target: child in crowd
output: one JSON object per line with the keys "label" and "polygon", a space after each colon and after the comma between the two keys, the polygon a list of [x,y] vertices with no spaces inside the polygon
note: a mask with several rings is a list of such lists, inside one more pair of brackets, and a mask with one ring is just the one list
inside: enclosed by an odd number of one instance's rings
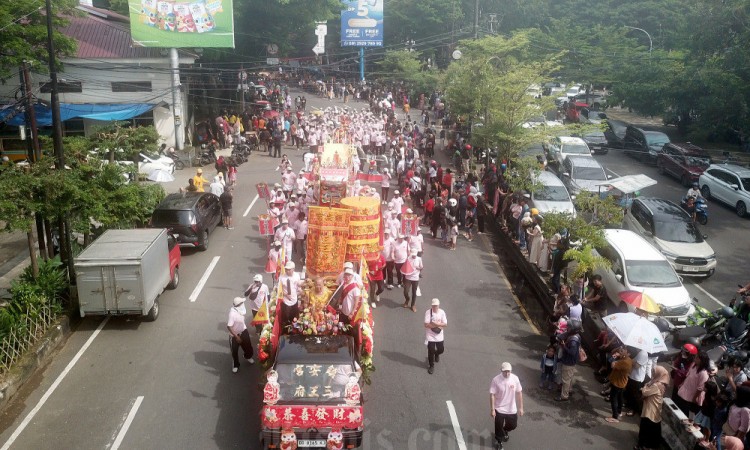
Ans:
{"label": "child in crowd", "polygon": [[722,433],[722,429],[728,418],[728,413],[730,398],[726,392],[721,392],[716,397],[715,402],[714,413],[711,419],[710,428],[710,440],[712,441],[718,437]]}
{"label": "child in crowd", "polygon": [[458,226],[456,222],[452,221],[449,222],[450,232],[449,236],[450,242],[450,250],[456,250],[457,237],[459,232],[458,231]]}
{"label": "child in crowd", "polygon": [[710,379],[704,384],[705,397],[699,411],[694,418],[694,424],[698,426],[704,437],[700,442],[700,446],[707,447],[711,433],[711,418],[714,416],[716,408],[716,400],[719,393],[719,389],[717,383]]}
{"label": "child in crowd", "polygon": [[474,214],[472,210],[467,210],[467,214],[465,220],[464,226],[466,230],[466,237],[469,241],[473,241],[473,229],[475,221]]}
{"label": "child in crowd", "polygon": [[539,386],[543,389],[552,390],[554,386],[555,377],[555,373],[557,362],[556,349],[554,345],[549,345],[546,350],[546,351],[542,357],[540,366],[541,374],[541,378]]}

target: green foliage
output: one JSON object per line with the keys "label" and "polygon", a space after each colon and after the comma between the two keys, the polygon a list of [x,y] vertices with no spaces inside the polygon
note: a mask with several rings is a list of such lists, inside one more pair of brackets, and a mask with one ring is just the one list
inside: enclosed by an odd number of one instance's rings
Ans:
{"label": "green foliage", "polygon": [[[38,277],[34,278],[31,266],[26,267],[19,278],[19,283],[28,285],[40,297],[46,298],[53,303],[59,303],[63,298],[65,291],[69,285],[64,268],[58,256],[52,259],[40,260]],[[13,295],[13,288],[11,292]]]}
{"label": "green foliage", "polygon": [[623,216],[623,209],[612,196],[608,196],[603,199],[597,194],[587,191],[581,191],[576,197],[574,201],[577,210],[589,218],[589,224],[605,228],[610,227],[621,227]]}
{"label": "green foliage", "polygon": [[131,127],[126,123],[113,122],[112,124],[97,128],[91,138],[92,145],[98,149],[98,154],[104,158],[105,154],[109,162],[120,161],[132,161],[137,164],[138,154],[145,150],[149,150],[155,147],[159,139],[159,135],[154,126],[147,126]]}
{"label": "green foliage", "polygon": [[510,188],[514,192],[532,192],[540,188],[541,186],[537,179],[541,169],[537,160],[533,157],[524,157],[513,161],[505,174],[505,178]]}
{"label": "green foliage", "polygon": [[609,260],[600,256],[594,252],[594,247],[590,244],[585,244],[579,247],[569,249],[565,254],[564,257],[576,263],[570,266],[573,272],[569,272],[569,277],[573,279],[580,278],[598,268],[608,268],[610,265]]}
{"label": "green foliage", "polygon": [[546,213],[541,226],[544,235],[548,237],[567,229],[569,233],[571,243],[573,247],[567,251],[564,256],[573,262],[571,266],[573,272],[571,277],[576,278],[599,267],[609,267],[609,261],[595,254],[592,250],[597,247],[603,246],[606,242],[604,236],[603,229],[600,225],[588,222],[582,218],[580,214],[574,218],[568,214],[562,213]]}
{"label": "green foliage", "polygon": [[437,85],[438,77],[437,71],[426,68],[420,58],[420,54],[416,52],[412,52],[404,50],[387,50],[383,59],[376,63],[378,67],[378,78],[388,82],[402,82],[409,88],[418,93],[429,93]]}
{"label": "green foliage", "polygon": [[[0,2],[0,28],[2,35],[2,43],[0,47],[0,78],[17,74],[18,69],[24,61],[31,61],[33,71],[44,73],[48,68],[48,54],[46,44],[47,37],[46,18],[44,11],[44,3],[37,0],[16,0]],[[74,54],[76,47],[76,41],[63,35],[57,30],[68,23],[67,17],[76,13],[75,7],[79,4],[77,0],[52,0],[53,20],[53,25],[55,29],[53,36],[55,48],[59,56]]]}

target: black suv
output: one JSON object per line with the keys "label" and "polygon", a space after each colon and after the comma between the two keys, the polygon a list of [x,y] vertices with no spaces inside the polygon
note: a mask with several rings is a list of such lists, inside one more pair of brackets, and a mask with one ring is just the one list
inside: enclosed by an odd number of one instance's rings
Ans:
{"label": "black suv", "polygon": [[610,147],[619,148],[624,148],[624,142],[626,131],[628,125],[624,122],[618,120],[608,119],[605,121],[607,126],[604,132],[605,137],[607,141],[607,145]]}
{"label": "black suv", "polygon": [[665,134],[661,132],[644,130],[631,125],[628,125],[623,142],[625,150],[625,153],[642,161],[655,163],[659,153],[661,152],[665,144],[671,143],[669,137]]}
{"label": "black suv", "polygon": [[171,193],[157,206],[152,215],[150,227],[167,228],[177,239],[180,245],[191,245],[197,247],[201,250],[207,250],[209,242],[209,234],[216,226],[222,222],[222,212],[219,199],[216,195],[204,192]]}

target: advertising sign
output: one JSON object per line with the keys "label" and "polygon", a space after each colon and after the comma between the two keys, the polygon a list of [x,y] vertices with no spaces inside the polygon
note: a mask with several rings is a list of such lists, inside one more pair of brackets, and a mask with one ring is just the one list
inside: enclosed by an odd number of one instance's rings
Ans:
{"label": "advertising sign", "polygon": [[234,47],[233,10],[232,0],[201,0],[185,1],[163,0],[128,0],[132,39],[135,46],[152,47],[180,48],[184,47],[201,48]]}
{"label": "advertising sign", "polygon": [[342,47],[383,47],[383,0],[343,0],[343,4],[347,7],[341,13],[341,43]]}

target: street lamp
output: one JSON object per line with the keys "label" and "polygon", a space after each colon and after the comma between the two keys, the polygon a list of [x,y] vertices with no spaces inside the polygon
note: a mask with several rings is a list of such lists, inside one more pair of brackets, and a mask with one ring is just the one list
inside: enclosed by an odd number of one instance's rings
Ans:
{"label": "street lamp", "polygon": [[652,39],[650,34],[645,30],[641,28],[630,26],[623,26],[626,28],[640,31],[646,34],[649,40],[649,57],[651,57],[651,56],[653,45]]}

